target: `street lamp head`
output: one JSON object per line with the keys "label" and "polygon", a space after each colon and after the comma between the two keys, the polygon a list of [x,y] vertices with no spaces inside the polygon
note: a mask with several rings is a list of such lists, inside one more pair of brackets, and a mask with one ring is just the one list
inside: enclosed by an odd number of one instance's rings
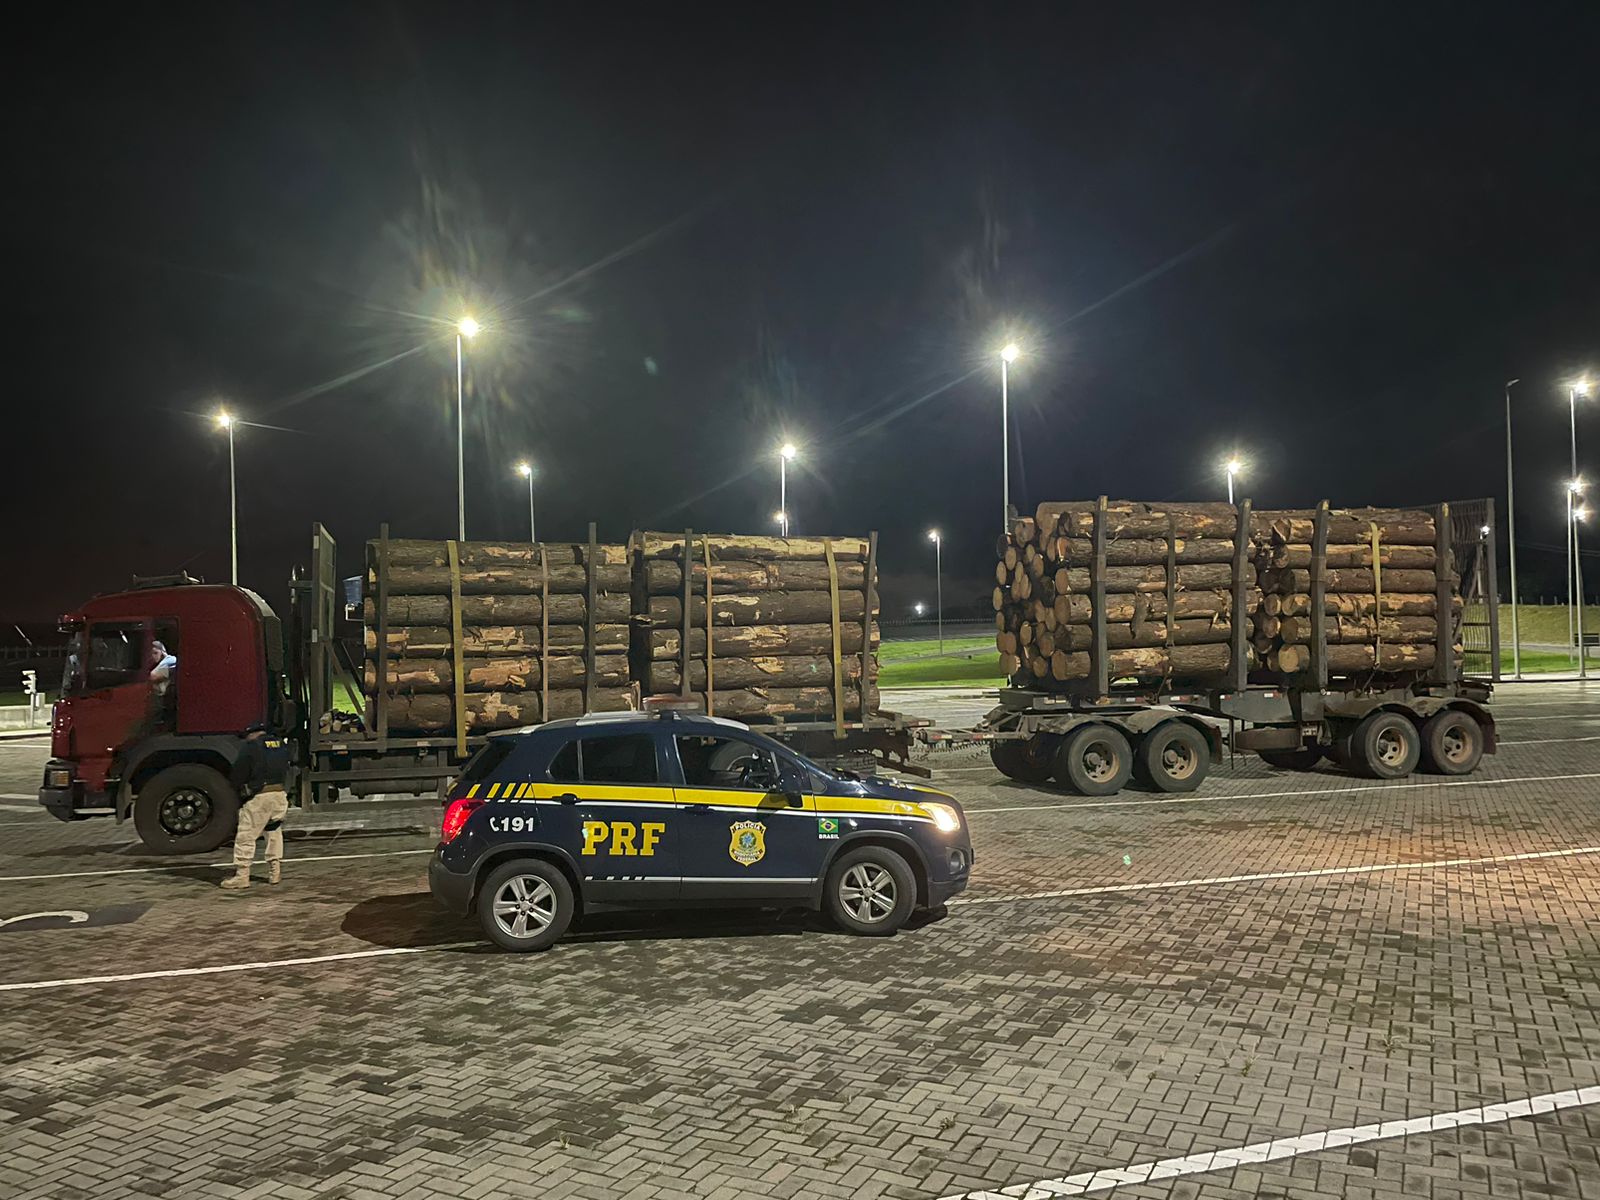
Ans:
{"label": "street lamp head", "polygon": [[1005,344],[1000,353],[1001,357],[1007,364],[1015,362],[1020,353],[1019,348],[1015,342]]}
{"label": "street lamp head", "polygon": [[517,464],[517,470],[519,474],[526,478],[531,478],[534,472],[532,465],[525,461]]}
{"label": "street lamp head", "polygon": [[217,425],[221,428],[226,429],[230,428],[233,422],[232,416],[225,410],[220,410],[216,416]]}
{"label": "street lamp head", "polygon": [[1237,475],[1242,469],[1243,463],[1235,458],[1228,461],[1225,465],[1225,469],[1229,475]]}
{"label": "street lamp head", "polygon": [[919,617],[925,614],[926,608],[925,604],[921,602],[918,602],[914,604],[913,608],[915,615]]}
{"label": "street lamp head", "polygon": [[1575,510],[1573,515],[1575,520],[1580,521],[1586,521],[1590,512],[1586,507],[1582,507]]}
{"label": "street lamp head", "polygon": [[781,457],[787,461],[791,461],[796,458],[798,451],[796,446],[792,443],[786,442],[781,447],[779,452]]}
{"label": "street lamp head", "polygon": [[1584,480],[1581,477],[1570,480],[1567,486],[1569,491],[1574,494],[1580,494],[1584,489],[1586,485]]}
{"label": "street lamp head", "polygon": [[1585,398],[1589,396],[1590,392],[1590,383],[1587,377],[1581,377],[1572,383],[1571,387],[1576,396]]}
{"label": "street lamp head", "polygon": [[1492,531],[1489,525],[1486,524],[1481,526],[1480,533],[1481,537],[1485,538],[1489,537]]}
{"label": "street lamp head", "polygon": [[458,323],[458,332],[463,336],[470,339],[476,336],[480,331],[481,327],[477,321],[470,316],[465,316]]}
{"label": "street lamp head", "polygon": [[785,511],[779,510],[773,514],[772,518],[774,522],[781,524],[786,521],[787,515]]}
{"label": "street lamp head", "polygon": [[939,529],[931,529],[928,533],[928,539],[938,544],[941,536]]}

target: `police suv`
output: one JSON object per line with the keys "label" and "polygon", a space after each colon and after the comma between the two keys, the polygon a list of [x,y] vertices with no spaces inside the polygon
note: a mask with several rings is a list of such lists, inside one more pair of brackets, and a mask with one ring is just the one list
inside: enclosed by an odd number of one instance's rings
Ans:
{"label": "police suv", "polygon": [[902,926],[916,907],[939,907],[965,887],[974,858],[962,808],[951,796],[919,785],[825,769],[739,722],[669,710],[652,713],[610,713],[558,721],[492,739],[466,767],[443,817],[441,839],[429,866],[430,889],[437,901],[459,914],[475,910],[488,937],[509,951],[541,950],[558,940],[580,910],[697,906],[808,907],[824,909],[845,931],[886,936]]}

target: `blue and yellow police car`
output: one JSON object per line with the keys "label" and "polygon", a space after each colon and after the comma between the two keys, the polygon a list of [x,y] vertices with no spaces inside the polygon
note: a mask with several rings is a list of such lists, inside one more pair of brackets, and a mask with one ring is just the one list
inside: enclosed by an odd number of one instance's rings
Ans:
{"label": "blue and yellow police car", "polygon": [[486,936],[508,951],[540,951],[559,939],[580,910],[701,906],[802,907],[825,910],[842,929],[864,935],[891,935],[920,907],[938,907],[965,887],[974,858],[963,811],[954,798],[925,786],[826,769],[739,722],[672,711],[612,713],[558,721],[490,739],[454,786],[429,871],[431,893],[444,907],[463,914],[476,910]]}

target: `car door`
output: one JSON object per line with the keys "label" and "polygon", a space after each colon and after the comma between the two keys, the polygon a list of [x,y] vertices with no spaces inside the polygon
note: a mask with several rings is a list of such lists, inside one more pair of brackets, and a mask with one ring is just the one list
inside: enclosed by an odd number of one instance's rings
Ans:
{"label": "car door", "polygon": [[802,899],[810,894],[831,841],[821,835],[814,796],[808,791],[808,775],[796,761],[762,741],[720,730],[715,733],[677,731],[671,739],[678,782],[675,787],[683,833],[679,841],[683,899],[762,903],[776,899]]}
{"label": "car door", "polygon": [[662,770],[660,741],[651,730],[613,733],[580,732],[555,753],[542,780],[536,780],[530,791],[540,803],[540,823],[545,839],[568,850],[582,874],[584,895],[590,901],[644,906],[676,899],[679,891],[681,827],[673,789]]}

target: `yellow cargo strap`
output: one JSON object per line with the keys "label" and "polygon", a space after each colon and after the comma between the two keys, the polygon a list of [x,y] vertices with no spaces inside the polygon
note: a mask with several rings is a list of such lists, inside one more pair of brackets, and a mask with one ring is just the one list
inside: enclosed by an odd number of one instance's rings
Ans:
{"label": "yellow cargo strap", "polygon": [[452,642],[456,752],[463,757],[466,753],[466,698],[463,653],[463,629],[461,605],[461,586],[458,542],[452,540],[447,542],[451,589]]}
{"label": "yellow cargo strap", "polygon": [[[712,610],[713,589],[711,563],[711,552],[709,535],[702,538],[703,557],[705,566],[706,634],[706,709],[708,717],[714,715],[713,641]],[[685,570],[692,570],[691,565],[686,559]]]}
{"label": "yellow cargo strap", "polygon": [[549,707],[549,607],[550,599],[548,558],[544,547],[541,543],[536,549],[539,555],[541,570],[541,696],[540,721],[550,720]]}
{"label": "yellow cargo strap", "polygon": [[844,705],[841,654],[840,606],[838,572],[831,537],[824,539],[824,548],[829,574],[831,614],[833,690],[835,717],[835,736],[842,738],[844,734]]}
{"label": "yellow cargo strap", "polygon": [[1369,523],[1375,598],[1373,618],[1374,628],[1374,669],[1378,668],[1381,657],[1382,582],[1381,576],[1382,570],[1380,558],[1381,535],[1379,525],[1374,521]]}

